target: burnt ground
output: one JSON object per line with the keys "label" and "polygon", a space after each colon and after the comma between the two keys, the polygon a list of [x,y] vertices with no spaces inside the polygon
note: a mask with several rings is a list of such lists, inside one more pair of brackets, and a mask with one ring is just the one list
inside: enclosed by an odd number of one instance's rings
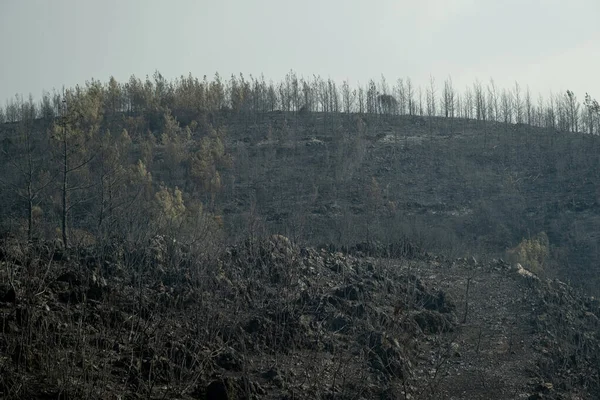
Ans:
{"label": "burnt ground", "polygon": [[[217,199],[227,227],[227,235],[237,241],[243,238],[252,219],[261,222],[251,226],[261,234],[279,233],[306,244],[334,243],[344,245],[372,239],[388,242],[407,237],[432,252],[459,257],[471,255],[491,255],[506,258],[506,250],[513,248],[523,240],[542,232],[548,235],[550,246],[545,271],[594,295],[599,295],[596,268],[600,254],[597,244],[600,227],[600,194],[597,183],[600,176],[599,140],[588,135],[562,134],[532,127],[462,120],[429,119],[417,117],[329,116],[315,113],[305,118],[281,113],[266,115],[254,125],[246,126],[229,119],[224,124],[227,130],[226,147],[234,161],[231,170],[222,172],[225,188]],[[166,174],[153,170],[153,177],[169,181]],[[186,188],[184,177],[172,183]]]}
{"label": "burnt ground", "polygon": [[223,251],[218,260],[205,259],[201,254],[191,254],[165,238],[157,237],[146,248],[129,249],[120,245],[65,252],[46,244],[25,247],[9,242],[2,244],[0,286],[0,397],[7,399],[240,399],[251,398],[284,399],[324,398],[331,399],[585,399],[598,398],[598,301],[581,296],[564,283],[521,275],[503,260],[450,259],[434,256],[406,242],[398,246],[364,244],[341,250],[298,247],[282,235],[263,239],[250,239]]}

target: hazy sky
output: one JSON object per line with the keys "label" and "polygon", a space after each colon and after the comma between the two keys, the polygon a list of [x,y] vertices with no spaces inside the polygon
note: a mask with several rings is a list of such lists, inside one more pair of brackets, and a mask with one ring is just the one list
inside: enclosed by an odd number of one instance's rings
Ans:
{"label": "hazy sky", "polygon": [[600,99],[600,0],[594,0],[277,0],[0,0],[0,104],[15,93],[32,94],[38,99],[42,90],[82,84],[92,77],[106,82],[111,75],[123,82],[133,74],[142,78],[158,69],[167,79],[189,74],[212,77],[216,71],[225,77],[241,72],[279,81],[291,68],[305,78],[317,73],[323,77],[364,83],[370,78],[380,79],[382,73],[390,83],[401,77],[408,77],[425,86],[431,73],[439,84],[450,74],[456,86],[462,88],[478,79],[486,84],[492,76],[500,87],[512,86],[515,81],[545,95],[551,91],[571,89],[582,99],[586,91]]}

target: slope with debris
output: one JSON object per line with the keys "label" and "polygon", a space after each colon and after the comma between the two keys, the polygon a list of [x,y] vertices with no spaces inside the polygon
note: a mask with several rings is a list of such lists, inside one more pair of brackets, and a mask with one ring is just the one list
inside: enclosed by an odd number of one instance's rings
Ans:
{"label": "slope with debris", "polygon": [[501,260],[485,263],[464,259],[451,260],[431,255],[406,242],[392,247],[366,243],[341,252],[334,249],[300,248],[281,235],[264,239],[251,239],[225,250],[217,261],[205,260],[161,238],[143,250],[114,245],[110,248],[65,252],[46,244],[23,248],[7,241],[2,247],[0,277],[0,395],[7,399],[94,398],[243,399],[247,398],[434,399],[596,398],[599,392],[597,325],[600,303],[583,297],[562,283],[525,275]]}

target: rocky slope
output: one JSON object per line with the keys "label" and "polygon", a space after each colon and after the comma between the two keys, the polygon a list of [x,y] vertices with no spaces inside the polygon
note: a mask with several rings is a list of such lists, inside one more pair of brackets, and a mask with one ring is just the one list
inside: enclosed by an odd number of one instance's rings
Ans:
{"label": "rocky slope", "polygon": [[145,249],[130,249],[120,245],[66,252],[45,243],[24,247],[7,240],[0,251],[0,397],[8,399],[139,399],[244,399],[248,398],[295,399],[311,398],[344,399],[536,399],[543,398],[582,399],[599,397],[598,323],[600,302],[581,296],[562,282],[539,279],[500,260],[448,259],[431,255],[406,242],[393,246],[363,244],[342,250],[299,247],[281,235],[266,239],[250,239],[223,251],[218,260],[207,260],[200,254],[191,254],[164,236],[155,238]]}

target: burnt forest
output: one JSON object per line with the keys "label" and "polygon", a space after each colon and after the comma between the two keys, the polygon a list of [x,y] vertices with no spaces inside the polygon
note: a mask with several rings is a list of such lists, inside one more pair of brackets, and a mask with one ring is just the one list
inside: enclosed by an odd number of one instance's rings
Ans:
{"label": "burnt forest", "polygon": [[600,166],[600,105],[588,94],[568,91],[543,98],[531,93],[527,86],[497,87],[493,80],[457,89],[450,78],[419,85],[406,77],[393,82],[381,77],[362,86],[315,76],[306,79],[291,71],[280,81],[242,75],[167,79],[159,73],[122,82],[90,80],[74,87],[44,92],[39,99],[17,95],[0,108],[0,399],[597,399],[600,395],[600,300]]}

